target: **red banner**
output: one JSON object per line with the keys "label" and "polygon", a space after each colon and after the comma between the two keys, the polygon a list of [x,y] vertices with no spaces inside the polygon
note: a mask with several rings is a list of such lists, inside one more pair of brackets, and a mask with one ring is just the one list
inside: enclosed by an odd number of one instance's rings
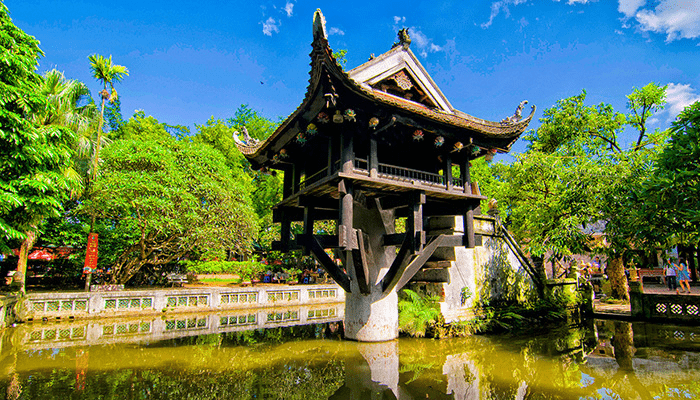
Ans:
{"label": "red banner", "polygon": [[94,269],[96,269],[98,257],[98,234],[94,233],[90,233],[88,237],[88,242],[83,273],[88,274],[92,273]]}

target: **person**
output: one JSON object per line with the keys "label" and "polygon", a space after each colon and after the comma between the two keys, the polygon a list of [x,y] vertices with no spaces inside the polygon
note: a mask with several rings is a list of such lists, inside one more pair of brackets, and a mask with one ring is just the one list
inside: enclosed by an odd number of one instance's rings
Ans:
{"label": "person", "polygon": [[678,270],[677,277],[680,282],[681,289],[683,289],[680,293],[690,293],[689,279],[690,281],[688,270],[685,264],[683,259],[679,259],[679,263],[677,267]]}
{"label": "person", "polygon": [[664,268],[665,277],[667,285],[670,291],[677,290],[677,281],[676,283],[677,272],[673,264],[671,259],[669,258]]}

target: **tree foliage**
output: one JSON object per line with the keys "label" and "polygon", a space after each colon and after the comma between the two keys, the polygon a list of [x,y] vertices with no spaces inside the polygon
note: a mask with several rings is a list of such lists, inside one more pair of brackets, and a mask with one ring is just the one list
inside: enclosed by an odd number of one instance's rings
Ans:
{"label": "tree foliage", "polygon": [[[518,161],[508,166],[496,166],[493,173],[506,184],[500,186],[500,196],[512,230],[534,256],[551,254],[557,259],[570,255],[591,252],[593,243],[592,232],[585,227],[603,221],[608,247],[598,248],[596,252],[605,252],[615,259],[609,272],[613,280],[624,281],[621,258],[626,250],[637,247],[640,241],[634,240],[634,233],[644,229],[644,218],[634,212],[640,208],[630,200],[654,165],[655,156],[662,147],[665,137],[664,132],[647,133],[646,124],[652,113],[664,107],[665,99],[665,88],[652,83],[641,89],[636,89],[628,96],[630,112],[628,116],[615,111],[612,106],[603,103],[592,106],[585,105],[586,92],[558,101],[553,108],[545,110],[541,126],[524,137],[529,142],[528,151],[518,157]],[[618,140],[627,125],[639,131],[636,145],[628,150]],[[617,295],[626,297],[626,288],[617,287]]]}
{"label": "tree foliage", "polygon": [[59,214],[64,200],[71,189],[71,181],[64,173],[70,165],[75,137],[72,131],[61,126],[52,124],[39,126],[31,116],[54,109],[55,105],[48,102],[45,95],[39,89],[43,80],[36,72],[38,58],[43,54],[38,45],[38,41],[15,26],[10,19],[6,6],[0,2],[0,242],[0,249],[6,250],[9,245],[22,241],[18,267],[23,277],[26,266],[26,254],[33,245],[40,225],[45,218]]}
{"label": "tree foliage", "polygon": [[125,139],[116,141],[105,149],[103,172],[95,182],[93,200],[85,203],[84,210],[110,222],[114,233],[127,234],[126,245],[111,261],[113,282],[125,283],[144,265],[165,265],[186,256],[225,259],[228,251],[246,253],[257,226],[247,194],[230,179],[231,173],[220,154],[207,146],[185,142]]}
{"label": "tree foliage", "polygon": [[670,141],[659,155],[657,163],[653,166],[634,195],[634,199],[642,206],[633,210],[642,229],[632,232],[639,241],[668,247],[679,244],[693,246],[700,241],[700,179],[700,102],[696,102],[685,109],[674,121],[670,130]]}

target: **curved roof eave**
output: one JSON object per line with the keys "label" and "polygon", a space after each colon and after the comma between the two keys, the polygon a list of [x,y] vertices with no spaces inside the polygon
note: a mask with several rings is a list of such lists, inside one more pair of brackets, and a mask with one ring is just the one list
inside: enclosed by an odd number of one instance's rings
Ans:
{"label": "curved roof eave", "polygon": [[534,115],[536,107],[532,106],[530,114],[516,122],[497,122],[481,119],[455,109],[453,115],[433,109],[419,103],[373,89],[357,83],[340,66],[333,55],[327,39],[325,27],[325,19],[319,8],[314,14],[312,51],[310,55],[311,59],[309,84],[303,101],[278,127],[265,141],[252,145],[236,143],[238,148],[247,158],[262,164],[266,158],[263,153],[277,141],[280,137],[294,122],[299,116],[303,110],[310,106],[314,98],[324,71],[340,80],[347,89],[357,94],[390,107],[396,107],[405,111],[419,115],[435,122],[469,130],[482,134],[486,137],[503,140],[507,140],[508,145],[499,149],[507,152],[520,135],[524,132]]}

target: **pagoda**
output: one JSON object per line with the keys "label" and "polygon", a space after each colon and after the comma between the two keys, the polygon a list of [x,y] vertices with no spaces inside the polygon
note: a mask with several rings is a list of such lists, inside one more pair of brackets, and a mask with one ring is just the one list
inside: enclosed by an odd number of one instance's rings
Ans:
{"label": "pagoda", "polygon": [[[507,152],[531,121],[536,107],[524,118],[521,113],[526,101],[520,103],[514,114],[499,122],[483,120],[454,109],[410,49],[410,37],[406,29],[399,31],[399,39],[389,51],[347,72],[337,62],[328,43],[323,14],[318,10],[314,13],[310,79],[305,97],[298,107],[267,140],[237,139],[238,147],[256,169],[272,169],[284,172],[283,198],[273,209],[274,221],[281,224],[281,241],[274,243],[275,249],[285,251],[301,248],[314,256],[329,275],[346,291],[345,334],[347,338],[362,341],[385,341],[398,337],[397,292],[415,275],[438,248],[463,246],[469,249],[479,245],[480,238],[475,232],[473,218],[484,198],[470,175],[470,161],[480,157],[492,158],[494,154]],[[430,218],[459,215],[463,222],[463,234],[428,232],[425,228]],[[331,235],[314,234],[314,221],[335,220],[336,233]],[[292,236],[292,222],[303,222],[303,233]]]}

